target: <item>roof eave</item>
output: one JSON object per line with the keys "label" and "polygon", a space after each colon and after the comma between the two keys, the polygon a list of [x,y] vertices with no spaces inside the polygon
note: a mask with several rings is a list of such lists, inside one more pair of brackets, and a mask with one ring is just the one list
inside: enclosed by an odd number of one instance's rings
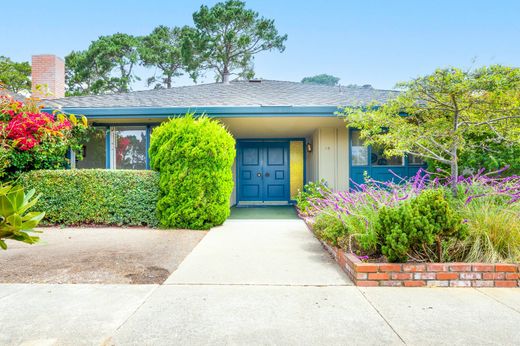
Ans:
{"label": "roof eave", "polygon": [[[80,107],[62,107],[58,110],[67,113],[86,115],[89,119],[106,119],[129,118],[165,118],[192,113],[199,115],[206,114],[210,117],[226,118],[235,117],[264,117],[268,116],[279,117],[335,117],[335,112],[339,110],[338,106],[199,106],[195,107],[108,107],[104,108]],[[45,111],[51,111],[56,108],[46,108]]]}

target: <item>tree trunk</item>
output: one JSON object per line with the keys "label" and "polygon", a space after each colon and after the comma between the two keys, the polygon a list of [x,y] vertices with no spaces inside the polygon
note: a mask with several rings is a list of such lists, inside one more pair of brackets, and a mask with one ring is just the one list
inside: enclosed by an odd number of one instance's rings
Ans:
{"label": "tree trunk", "polygon": [[458,150],[459,146],[458,129],[459,110],[457,102],[455,96],[451,94],[451,98],[454,106],[453,129],[452,138],[453,136],[453,142],[451,146],[451,187],[453,195],[456,197],[458,193],[457,190],[457,182],[459,173],[458,170]]}
{"label": "tree trunk", "polygon": [[437,246],[437,250],[438,262],[443,262],[443,255],[442,246],[442,242],[439,236],[437,236],[436,242]]}
{"label": "tree trunk", "polygon": [[221,78],[222,76],[222,83],[225,84],[229,84],[229,77],[230,75],[229,70],[227,65],[224,65],[223,72]]}
{"label": "tree trunk", "polygon": [[459,174],[458,169],[458,165],[457,148],[455,145],[451,152],[452,157],[450,165],[451,169],[451,174],[450,172],[451,178],[451,189],[454,196],[456,197],[458,193],[457,188],[457,182]]}

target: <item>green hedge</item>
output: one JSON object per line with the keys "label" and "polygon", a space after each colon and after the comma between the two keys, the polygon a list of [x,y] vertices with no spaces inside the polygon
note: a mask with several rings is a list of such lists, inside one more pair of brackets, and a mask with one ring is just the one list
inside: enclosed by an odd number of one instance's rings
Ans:
{"label": "green hedge", "polygon": [[63,224],[68,225],[91,224],[118,225],[137,225],[158,226],[156,207],[159,195],[159,173],[150,171],[88,169],[83,170],[41,170],[24,173],[20,178],[21,184],[28,188],[34,188],[41,197],[34,209],[46,212],[44,223],[49,224]]}

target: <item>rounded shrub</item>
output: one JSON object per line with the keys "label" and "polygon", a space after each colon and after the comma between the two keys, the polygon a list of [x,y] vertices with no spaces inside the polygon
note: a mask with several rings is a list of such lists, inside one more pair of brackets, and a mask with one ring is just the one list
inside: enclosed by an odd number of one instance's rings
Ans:
{"label": "rounded shrub", "polygon": [[208,229],[214,226],[222,224],[230,214],[230,197],[233,187],[232,167],[235,155],[235,142],[231,134],[217,121],[203,116],[196,118],[188,114],[183,117],[173,118],[163,123],[152,132],[149,152],[151,167],[160,173],[160,195],[157,208],[161,225],[165,227],[197,229]]}
{"label": "rounded shrub", "polygon": [[[382,252],[390,262],[406,262],[410,256],[433,256],[434,261],[443,261],[443,243],[450,239],[464,239],[467,234],[467,227],[459,213],[454,210],[446,199],[442,189],[423,190],[417,197],[405,201],[397,206],[391,207],[383,206],[379,211],[376,229],[378,234]],[[436,243],[436,249],[428,252],[428,247]]]}

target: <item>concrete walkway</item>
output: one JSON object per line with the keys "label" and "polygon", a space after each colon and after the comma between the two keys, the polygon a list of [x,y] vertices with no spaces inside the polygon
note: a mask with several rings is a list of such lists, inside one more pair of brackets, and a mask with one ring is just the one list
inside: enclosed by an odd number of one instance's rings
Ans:
{"label": "concrete walkway", "polygon": [[341,345],[422,344],[517,345],[520,341],[520,289],[361,288],[353,286],[322,249],[318,242],[299,220],[268,221],[236,220],[214,229],[208,234],[163,285],[0,285],[0,345],[202,345]]}
{"label": "concrete walkway", "polygon": [[213,228],[191,253],[186,258],[175,272],[166,280],[165,284],[191,284],[246,285],[329,286],[348,285],[352,284],[309,231],[301,220],[228,220],[224,226]]}

